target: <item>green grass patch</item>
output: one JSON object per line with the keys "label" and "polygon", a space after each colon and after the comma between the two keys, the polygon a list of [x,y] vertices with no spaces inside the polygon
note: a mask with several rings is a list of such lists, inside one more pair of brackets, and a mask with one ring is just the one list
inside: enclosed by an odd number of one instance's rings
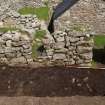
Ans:
{"label": "green grass patch", "polygon": [[33,43],[32,48],[32,57],[33,59],[38,57],[39,55],[37,49],[43,44],[39,43],[35,42],[37,43]]}
{"label": "green grass patch", "polygon": [[105,35],[97,35],[95,36],[94,37],[94,46],[97,48],[103,48],[105,45]]}
{"label": "green grass patch", "polygon": [[41,40],[45,35],[46,34],[46,30],[37,30],[35,33],[34,39],[35,41],[32,46],[32,58],[37,58],[39,55],[37,51],[37,49],[43,44],[41,42],[36,40],[37,39]]}
{"label": "green grass patch", "polygon": [[97,62],[93,60],[92,63],[92,68],[96,68],[97,66]]}
{"label": "green grass patch", "polygon": [[44,7],[40,7],[38,8],[32,7],[25,7],[19,10],[18,12],[23,15],[32,14],[33,15],[37,15],[37,17],[41,20],[48,20],[49,16],[49,10],[50,10],[48,6]]}
{"label": "green grass patch", "polygon": [[37,30],[35,33],[35,40],[37,38],[41,40],[46,34],[46,30]]}
{"label": "green grass patch", "polygon": [[2,27],[1,29],[0,27],[0,32],[4,32],[3,33],[10,31],[15,31],[20,29],[9,27]]}

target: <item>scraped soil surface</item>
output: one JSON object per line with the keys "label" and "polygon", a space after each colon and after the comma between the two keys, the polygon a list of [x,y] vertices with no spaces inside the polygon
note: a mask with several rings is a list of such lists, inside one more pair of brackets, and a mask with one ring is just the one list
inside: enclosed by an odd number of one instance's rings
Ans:
{"label": "scraped soil surface", "polygon": [[10,67],[6,65],[0,65],[0,96],[12,96],[10,97],[19,96],[29,96],[40,97],[44,97],[48,96],[52,97],[56,96],[57,97],[63,97],[68,96],[66,97],[78,95],[81,96],[105,96],[105,70],[94,69],[82,68],[61,67],[44,67],[40,68],[22,67]]}

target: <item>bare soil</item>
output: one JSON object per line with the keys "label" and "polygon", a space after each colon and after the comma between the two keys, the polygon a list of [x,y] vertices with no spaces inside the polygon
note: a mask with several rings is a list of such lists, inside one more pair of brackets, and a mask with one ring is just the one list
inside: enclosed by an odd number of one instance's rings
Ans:
{"label": "bare soil", "polygon": [[52,97],[56,96],[57,97],[73,96],[77,95],[82,96],[105,96],[105,70],[94,69],[84,68],[79,68],[63,67],[44,67],[40,68],[22,67],[12,67],[5,65],[1,65],[0,68],[0,96],[12,96],[10,97],[19,96],[28,96],[41,97],[45,97],[47,96]]}

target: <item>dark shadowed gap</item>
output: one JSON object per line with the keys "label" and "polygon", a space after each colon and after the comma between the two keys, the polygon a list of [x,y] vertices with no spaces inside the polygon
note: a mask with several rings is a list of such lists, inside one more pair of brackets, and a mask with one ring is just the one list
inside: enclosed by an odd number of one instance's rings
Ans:
{"label": "dark shadowed gap", "polygon": [[95,49],[94,47],[93,52],[93,60],[98,63],[103,64],[105,64],[105,49],[104,48],[100,49]]}
{"label": "dark shadowed gap", "polygon": [[38,56],[46,56],[47,54],[46,50],[44,46],[45,45],[42,45],[38,47],[37,50]]}

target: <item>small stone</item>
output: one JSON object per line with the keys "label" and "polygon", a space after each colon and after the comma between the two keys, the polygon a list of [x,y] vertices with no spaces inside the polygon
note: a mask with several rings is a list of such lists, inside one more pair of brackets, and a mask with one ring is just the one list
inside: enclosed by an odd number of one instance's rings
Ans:
{"label": "small stone", "polygon": [[8,62],[7,58],[0,58],[0,62],[3,63],[9,64],[8,63]]}
{"label": "small stone", "polygon": [[87,82],[89,78],[87,77],[86,77],[82,80],[85,82]]}
{"label": "small stone", "polygon": [[80,83],[78,83],[77,86],[80,87],[83,85]]}
{"label": "small stone", "polygon": [[6,67],[4,66],[3,65],[2,70],[6,70]]}
{"label": "small stone", "polygon": [[7,40],[9,41],[6,41],[6,45],[7,47],[11,47],[12,40],[11,42],[11,40]]}
{"label": "small stone", "polygon": [[76,81],[76,79],[74,78],[72,78],[72,83],[75,83]]}
{"label": "small stone", "polygon": [[0,54],[4,54],[4,49],[0,48]]}

